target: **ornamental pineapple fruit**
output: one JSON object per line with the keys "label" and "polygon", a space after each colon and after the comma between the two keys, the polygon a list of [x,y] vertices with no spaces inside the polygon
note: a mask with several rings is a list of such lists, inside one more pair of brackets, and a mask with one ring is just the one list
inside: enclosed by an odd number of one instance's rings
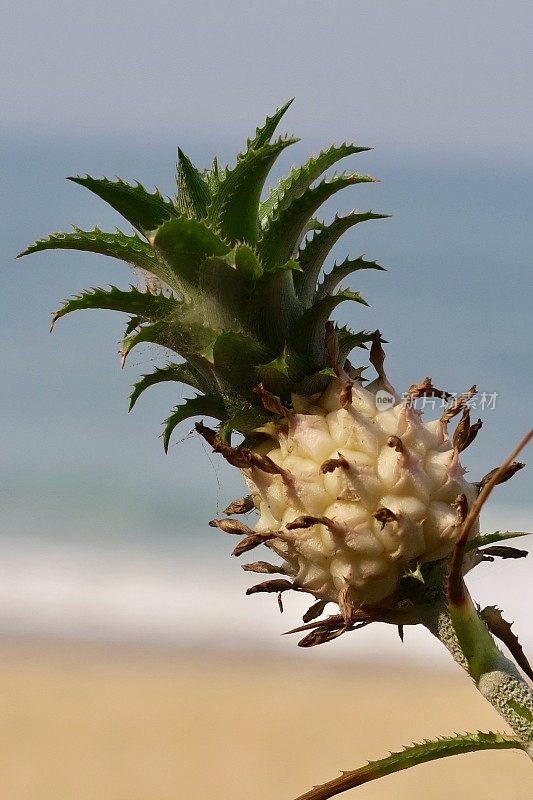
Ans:
{"label": "ornamental pineapple fruit", "polygon": [[268,535],[277,533],[267,544],[285,560],[284,571],[294,580],[294,586],[324,600],[338,602],[348,616],[353,609],[378,603],[394,593],[400,579],[419,563],[448,557],[459,535],[463,519],[456,498],[464,496],[469,505],[479,489],[465,480],[457,451],[447,435],[447,419],[424,423],[409,402],[397,404],[389,410],[377,411],[375,393],[341,373],[317,400],[293,396],[293,410],[286,411],[284,423],[271,428],[278,442],[265,453],[278,469],[263,469],[261,464],[244,471],[259,518],[254,532]]}
{"label": "ornamental pineapple fruit", "polygon": [[[238,556],[263,543],[282,559],[280,566],[261,561],[243,566],[251,572],[281,574],[248,590],[281,592],[291,589],[312,594],[316,600],[303,621],[316,620],[330,600],[338,604],[340,613],[323,621],[301,644],[317,644],[372,619],[402,622],[401,612],[413,576],[423,580],[423,565],[450,556],[467,509],[480,487],[465,480],[458,454],[473,440],[482,422],[470,424],[468,402],[476,387],[447,406],[440,420],[423,422],[414,401],[426,395],[450,399],[427,379],[411,387],[401,400],[386,380],[381,333],[355,332],[328,319],[336,306],[345,301],[366,304],[359,293],[337,287],[349,275],[363,269],[382,270],[378,264],[360,257],[343,261],[322,273],[328,254],[343,233],[361,222],[388,216],[370,211],[353,211],[326,224],[314,216],[319,207],[338,190],[374,179],[355,172],[321,176],[340,160],[369,148],[346,143],[331,147],[292,171],[262,200],[264,183],[276,159],[296,139],[271,138],[289,102],[258,128],[233,167],[199,171],[179,149],[176,200],[146,191],[141,185],[84,176],[70,179],[99,195],[126,218],[136,232],[73,231],[53,234],[29,247],[22,255],[48,249],[86,250],[123,260],[133,267],[141,280],[138,286],[91,290],[66,301],[53,317],[53,322],[73,310],[94,308],[120,310],[130,316],[121,348],[123,363],[133,348],[146,341],[160,345],[181,357],[143,377],[132,389],[131,408],[145,388],[163,381],[179,381],[198,392],[175,409],[166,421],[163,437],[166,450],[176,425],[193,416],[217,419],[217,431],[198,422],[196,428],[218,452],[242,472],[251,494],[227,507],[228,516],[257,509],[260,515],[253,529],[231,516],[210,524],[243,537],[233,552]],[[347,359],[354,348],[368,348],[378,378],[364,387],[361,369]],[[457,413],[462,417],[451,440],[446,428]],[[392,404],[382,409],[377,400],[385,395]]]}

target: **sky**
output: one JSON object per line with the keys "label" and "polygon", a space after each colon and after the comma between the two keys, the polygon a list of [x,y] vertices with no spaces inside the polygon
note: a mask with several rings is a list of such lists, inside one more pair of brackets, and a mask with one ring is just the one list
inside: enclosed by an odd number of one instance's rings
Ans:
{"label": "sky", "polygon": [[0,69],[4,86],[3,121],[6,130],[61,136],[126,135],[129,140],[175,136],[177,130],[190,131],[204,139],[233,135],[293,94],[299,99],[293,118],[299,131],[328,134],[328,139],[355,135],[379,147],[411,148],[443,157],[456,150],[499,159],[510,154],[530,158],[530,132],[532,125],[530,40],[533,11],[530,2],[482,0],[436,2],[432,0],[298,0],[259,2],[199,0],[149,3],[94,0],[90,3],[20,0],[4,15]]}
{"label": "sky", "polygon": [[[371,207],[394,215],[348,236],[335,255],[361,254],[379,261],[390,271],[362,275],[357,285],[372,306],[368,311],[341,308],[340,318],[369,329],[380,327],[388,340],[388,373],[400,390],[428,374],[454,392],[476,383],[481,391],[498,394],[497,406],[485,415],[485,429],[464,458],[475,479],[500,462],[531,424],[533,373],[531,366],[531,215],[533,166],[530,44],[533,8],[529,2],[433,2],[429,0],[218,2],[20,2],[3,15],[0,79],[3,110],[0,165],[4,284],[0,302],[2,392],[0,397],[2,533],[29,539],[66,537],[104,544],[110,538],[124,543],[154,534],[168,538],[203,536],[207,520],[242,490],[239,478],[214,461],[185,425],[167,457],[162,452],[159,423],[179,398],[173,387],[157,387],[130,417],[126,414],[128,386],[157,359],[153,350],[135,356],[121,373],[116,352],[122,324],[112,315],[81,315],[62,321],[53,337],[48,336],[49,313],[67,296],[89,286],[129,282],[128,270],[101,257],[49,252],[15,263],[14,254],[51,230],[120,224],[117,216],[94,197],[64,180],[65,175],[87,172],[135,179],[171,194],[176,144],[204,166],[215,152],[229,162],[258,124],[290,96],[296,99],[281,127],[303,139],[281,159],[273,177],[330,142],[352,140],[375,148],[351,161],[356,169],[378,175],[382,182],[339,195],[324,213]],[[524,471],[499,490],[488,524],[525,525],[531,517],[530,478]]]}

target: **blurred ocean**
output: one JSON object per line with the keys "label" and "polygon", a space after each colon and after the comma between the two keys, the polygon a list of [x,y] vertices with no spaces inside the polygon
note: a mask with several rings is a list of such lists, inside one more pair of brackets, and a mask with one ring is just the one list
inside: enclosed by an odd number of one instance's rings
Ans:
{"label": "blurred ocean", "polygon": [[[48,333],[49,314],[62,299],[88,286],[129,283],[128,269],[102,257],[62,252],[46,253],[14,262],[15,253],[51,230],[119,224],[118,217],[99,200],[62,178],[84,171],[137,179],[170,195],[175,142],[43,139],[35,135],[2,141],[3,288],[0,297],[1,462],[0,467],[0,634],[86,638],[110,641],[156,641],[180,646],[295,650],[293,638],[278,635],[299,622],[300,598],[288,599],[281,619],[271,597],[242,597],[251,580],[228,556],[232,542],[206,525],[228,501],[243,493],[239,478],[212,456],[184,424],[168,457],[162,451],[158,425],[181,395],[175,387],[163,385],[146,394],[131,417],[126,415],[128,387],[139,373],[149,371],[159,355],[152,349],[133,354],[129,365],[120,372],[116,350],[122,327],[118,314],[89,313],[61,321],[52,338]],[[369,208],[394,213],[391,220],[359,226],[337,249],[337,256],[364,254],[388,267],[390,272],[361,274],[355,281],[372,308],[341,308],[342,319],[362,328],[381,328],[387,340],[388,374],[400,390],[430,373],[436,384],[458,392],[476,382],[480,391],[497,395],[495,407],[483,412],[484,429],[464,459],[476,479],[498,464],[531,424],[532,373],[531,261],[533,230],[530,223],[533,165],[503,158],[497,164],[444,152],[439,160],[398,152],[364,154],[351,160],[357,169],[379,175],[383,182],[339,195],[331,209]],[[470,581],[477,601],[501,605],[531,650],[533,625],[521,600],[533,577],[531,563],[510,562],[480,566]],[[379,651],[397,659],[440,657],[423,631],[406,631],[409,647],[402,648],[392,629],[375,626],[317,650],[321,656],[370,658]],[[496,491],[483,518],[483,529],[533,529],[530,474],[523,472]],[[277,172],[317,149],[320,142],[307,139],[296,147]],[[193,158],[206,165],[212,156],[211,142],[195,140],[188,149]],[[237,143],[229,143],[223,155],[230,159]]]}

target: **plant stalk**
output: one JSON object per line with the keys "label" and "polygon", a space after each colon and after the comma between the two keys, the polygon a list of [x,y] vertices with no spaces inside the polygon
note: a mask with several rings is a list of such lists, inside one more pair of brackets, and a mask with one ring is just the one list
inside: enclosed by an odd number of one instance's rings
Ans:
{"label": "plant stalk", "polygon": [[468,623],[462,625],[459,631],[454,623],[446,602],[427,607],[427,612],[423,621],[426,628],[443,643],[455,660],[473,679],[480,693],[507,722],[523,744],[524,750],[533,761],[533,690],[522,676],[517,668],[497,647],[492,636],[474,606],[468,593],[469,608]]}
{"label": "plant stalk", "polygon": [[533,691],[514,664],[496,646],[494,639],[474,604],[464,580],[464,555],[469,534],[484,504],[495,486],[504,479],[515,458],[533,437],[531,429],[518,444],[499,468],[495,470],[468,511],[463,523],[461,535],[455,546],[448,573],[435,602],[428,605],[421,620],[429,629],[447,648],[455,659],[471,676],[480,692],[507,722],[522,742],[524,750],[533,761]]}

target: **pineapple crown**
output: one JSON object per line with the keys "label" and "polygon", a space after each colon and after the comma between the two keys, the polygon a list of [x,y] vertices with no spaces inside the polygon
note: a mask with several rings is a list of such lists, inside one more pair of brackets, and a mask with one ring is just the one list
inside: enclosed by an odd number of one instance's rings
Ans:
{"label": "pineapple crown", "polygon": [[262,436],[256,432],[279,412],[279,400],[290,404],[291,394],[310,395],[323,391],[341,368],[355,378],[362,371],[353,369],[347,358],[354,347],[363,347],[372,337],[367,331],[356,332],[329,321],[330,314],[343,300],[367,304],[358,292],[337,288],[348,275],[362,269],[384,269],[362,257],[342,261],[320,278],[327,255],[343,233],[362,221],[384,218],[389,215],[355,210],[326,224],[314,216],[320,206],[340,189],[376,180],[370,176],[348,171],[324,179],[323,174],[344,157],[371,149],[348,143],[332,146],[283,177],[262,201],[266,178],[279,155],[298,139],[286,136],[273,140],[274,131],[292,101],[288,101],[260,126],[232,167],[219,167],[216,157],[210,169],[200,172],[178,148],[176,200],[148,191],[141,185],[87,176],[69,178],[98,195],[122,215],[136,230],[130,234],[76,228],[67,233],[54,233],[28,247],[20,256],[48,249],[70,249],[94,252],[125,261],[141,274],[145,287],[91,289],[67,300],[53,316],[52,329],[58,318],[78,309],[112,309],[130,315],[121,345],[122,364],[134,347],[146,341],[175,352],[181,359],[142,377],[132,388],[130,410],[146,387],[165,381],[178,381],[195,389],[199,394],[176,407],[165,423],[163,438],[166,450],[173,431],[181,421],[200,414],[218,419],[221,440],[228,443],[234,430],[251,440]]}

